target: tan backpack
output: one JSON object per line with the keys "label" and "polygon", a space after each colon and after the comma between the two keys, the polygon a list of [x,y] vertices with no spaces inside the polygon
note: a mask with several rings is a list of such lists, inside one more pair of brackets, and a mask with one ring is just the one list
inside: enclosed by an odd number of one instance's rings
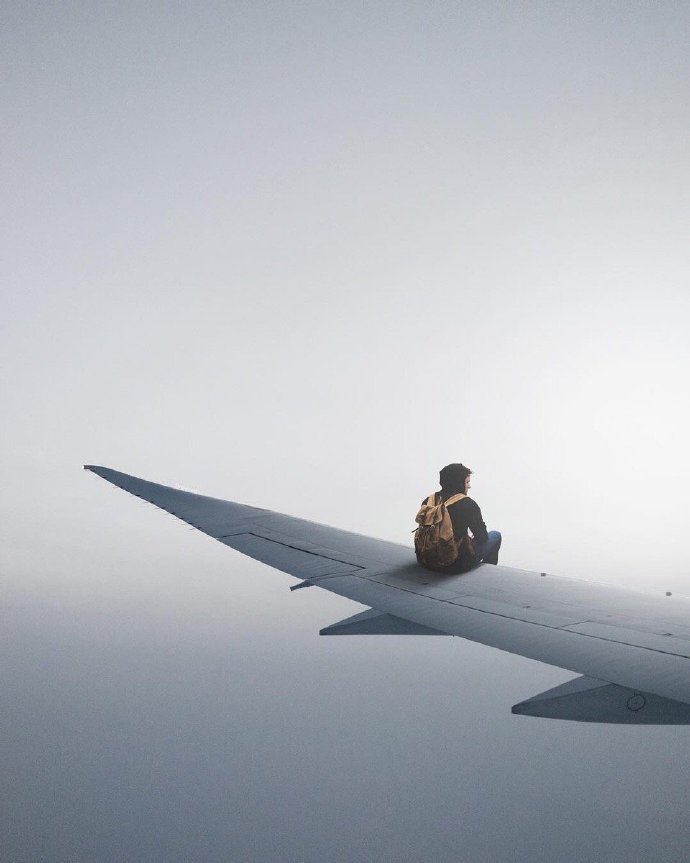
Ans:
{"label": "tan backpack", "polygon": [[415,551],[419,564],[432,570],[445,569],[458,559],[463,540],[457,541],[454,536],[452,522],[447,507],[467,496],[459,492],[444,502],[438,494],[434,493],[429,496],[418,512],[415,520],[419,526],[415,529]]}

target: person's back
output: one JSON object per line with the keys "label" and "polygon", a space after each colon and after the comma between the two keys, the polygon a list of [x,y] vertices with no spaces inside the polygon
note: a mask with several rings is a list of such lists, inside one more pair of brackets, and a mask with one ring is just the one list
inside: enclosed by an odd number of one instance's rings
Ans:
{"label": "person's back", "polygon": [[[434,495],[436,503],[450,501],[446,509],[451,520],[454,538],[458,552],[456,559],[442,570],[450,573],[466,572],[481,563],[497,564],[502,535],[497,531],[487,531],[480,508],[476,502],[467,495],[472,474],[470,469],[458,463],[445,466],[440,473],[441,490]],[[422,505],[429,505],[431,498],[426,498]]]}

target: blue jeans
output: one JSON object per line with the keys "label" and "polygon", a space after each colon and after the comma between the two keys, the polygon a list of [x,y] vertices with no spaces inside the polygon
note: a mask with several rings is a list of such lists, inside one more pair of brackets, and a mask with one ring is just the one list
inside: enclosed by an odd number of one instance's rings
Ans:
{"label": "blue jeans", "polygon": [[478,565],[481,562],[494,565],[498,563],[498,553],[501,545],[502,537],[500,532],[496,531],[488,531],[487,540],[483,542],[475,541],[474,546]]}

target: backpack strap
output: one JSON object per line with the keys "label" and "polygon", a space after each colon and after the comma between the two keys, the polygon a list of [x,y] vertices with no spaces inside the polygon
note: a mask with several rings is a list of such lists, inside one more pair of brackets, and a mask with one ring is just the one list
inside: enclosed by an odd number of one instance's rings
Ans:
{"label": "backpack strap", "polygon": [[457,493],[445,501],[444,502],[445,506],[447,507],[464,498],[468,496],[462,493]]}
{"label": "backpack strap", "polygon": [[437,505],[436,498],[436,493],[433,493],[428,496],[426,504],[431,507],[435,506]]}

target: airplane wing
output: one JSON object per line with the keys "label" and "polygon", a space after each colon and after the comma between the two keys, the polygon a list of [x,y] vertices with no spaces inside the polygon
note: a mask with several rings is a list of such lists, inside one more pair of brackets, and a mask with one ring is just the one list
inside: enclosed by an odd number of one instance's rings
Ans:
{"label": "airplane wing", "polygon": [[168,512],[237,551],[302,580],[290,589],[315,585],[370,607],[365,611],[320,630],[322,635],[387,634],[454,635],[578,673],[582,676],[514,706],[513,713],[581,721],[641,724],[690,724],[690,597],[661,595],[500,566],[483,565],[464,575],[439,575],[418,566],[411,548],[267,510],[212,498],[143,480],[105,467],[86,465],[87,470]]}

